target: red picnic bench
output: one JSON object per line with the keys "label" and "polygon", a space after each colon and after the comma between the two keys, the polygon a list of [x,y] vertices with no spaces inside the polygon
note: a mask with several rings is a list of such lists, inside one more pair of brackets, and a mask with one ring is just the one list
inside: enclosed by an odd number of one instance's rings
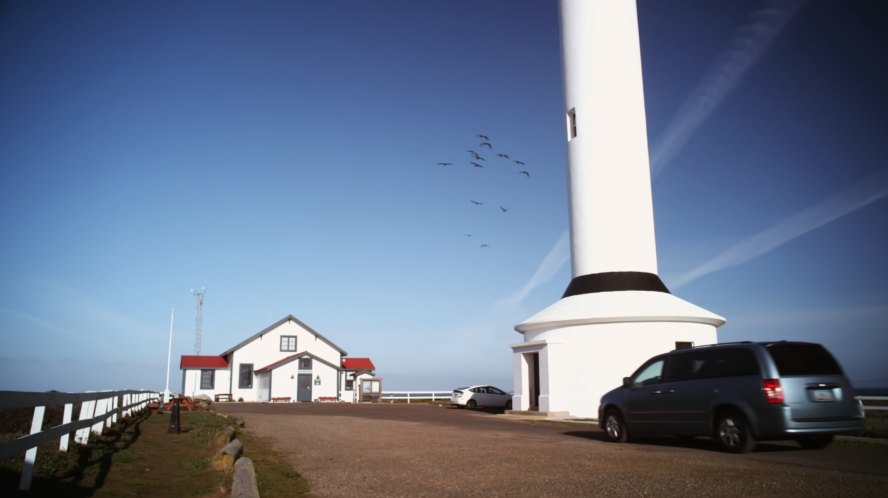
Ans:
{"label": "red picnic bench", "polygon": [[[180,409],[181,410],[194,411],[194,403],[192,397],[183,396],[181,397],[173,398],[165,404],[163,406],[164,411],[171,411],[175,400],[178,400]],[[160,403],[149,403],[148,407],[151,413],[156,413],[160,407]]]}

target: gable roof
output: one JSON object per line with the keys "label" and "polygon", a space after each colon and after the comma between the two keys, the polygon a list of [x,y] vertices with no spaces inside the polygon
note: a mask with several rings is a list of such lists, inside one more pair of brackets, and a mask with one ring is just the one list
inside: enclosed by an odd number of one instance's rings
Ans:
{"label": "gable roof", "polygon": [[310,353],[306,352],[301,352],[284,358],[259,369],[255,370],[255,373],[264,373],[269,372],[281,366],[303,357],[308,357],[315,361],[325,364],[337,370],[340,370],[337,366]]}
{"label": "gable roof", "polygon": [[367,370],[371,371],[375,370],[375,366],[369,358],[342,358],[342,367],[347,370]]}
{"label": "gable roof", "polygon": [[227,369],[229,366],[228,361],[224,358],[220,356],[209,356],[187,355],[182,355],[180,361],[180,369]]}
{"label": "gable roof", "polygon": [[250,342],[289,321],[294,322],[306,330],[325,342],[343,355],[347,355],[347,352],[313,329],[290,314],[281,319],[231,348],[220,355],[221,356],[227,356],[244,346]]}

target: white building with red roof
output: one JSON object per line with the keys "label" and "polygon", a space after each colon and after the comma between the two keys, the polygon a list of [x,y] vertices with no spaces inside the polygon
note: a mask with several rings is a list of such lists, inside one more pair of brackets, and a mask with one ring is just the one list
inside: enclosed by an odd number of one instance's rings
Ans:
{"label": "white building with red roof", "polygon": [[369,358],[349,358],[344,350],[290,314],[217,356],[182,355],[180,361],[182,376],[182,394],[191,397],[204,395],[216,400],[234,400],[267,402],[276,401],[357,401],[379,392],[381,380],[375,377],[375,366]]}

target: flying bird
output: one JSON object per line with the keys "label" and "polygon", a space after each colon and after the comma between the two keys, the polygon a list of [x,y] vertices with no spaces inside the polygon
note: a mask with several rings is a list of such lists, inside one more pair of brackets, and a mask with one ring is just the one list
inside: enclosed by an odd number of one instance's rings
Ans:
{"label": "flying bird", "polygon": [[465,234],[465,237],[471,237],[474,235],[472,234]]}
{"label": "flying bird", "polygon": [[478,133],[477,138],[487,141],[491,140],[490,139],[489,137],[483,134],[479,134]]}
{"label": "flying bird", "polygon": [[502,158],[506,158],[507,159],[511,157],[507,154],[501,153],[497,153],[497,156]]}
{"label": "flying bird", "polygon": [[502,206],[499,207],[501,211],[505,213],[506,212],[510,209],[508,208],[506,208]]}
{"label": "flying bird", "polygon": [[481,164],[474,162],[469,162],[475,167],[479,168],[483,168],[485,167]]}
{"label": "flying bird", "polygon": [[517,165],[525,165],[525,162],[518,160],[514,160],[513,162]]}
{"label": "flying bird", "polygon": [[480,244],[482,245],[479,247],[484,248],[491,247],[487,244]]}
{"label": "flying bird", "polygon": [[528,177],[529,179],[530,175],[528,171],[520,171],[519,175],[520,174],[522,174]]}
{"label": "flying bird", "polygon": [[452,163],[448,162],[438,162],[437,165],[444,166],[444,167],[452,165]]}
{"label": "flying bird", "polygon": [[471,203],[475,205],[483,205],[483,202],[472,200],[470,200]]}
{"label": "flying bird", "polygon": [[483,142],[479,145],[483,147],[484,146],[489,147],[487,148],[492,149],[492,144],[489,142]]}

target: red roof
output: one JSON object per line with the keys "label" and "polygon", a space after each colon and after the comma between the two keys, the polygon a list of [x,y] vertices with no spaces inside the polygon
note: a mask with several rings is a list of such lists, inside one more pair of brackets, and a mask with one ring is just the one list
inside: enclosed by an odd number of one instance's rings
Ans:
{"label": "red roof", "polygon": [[255,373],[263,373],[267,371],[271,371],[279,366],[291,361],[298,357],[305,356],[305,353],[300,353],[292,355],[286,357],[271,364],[256,370]]}
{"label": "red roof", "polygon": [[225,358],[220,356],[208,356],[182,355],[180,362],[180,369],[196,369],[200,368],[207,369],[224,369],[229,367],[229,365]]}
{"label": "red roof", "polygon": [[342,363],[343,368],[347,370],[369,370],[371,371],[375,370],[375,366],[369,358],[343,358]]}

